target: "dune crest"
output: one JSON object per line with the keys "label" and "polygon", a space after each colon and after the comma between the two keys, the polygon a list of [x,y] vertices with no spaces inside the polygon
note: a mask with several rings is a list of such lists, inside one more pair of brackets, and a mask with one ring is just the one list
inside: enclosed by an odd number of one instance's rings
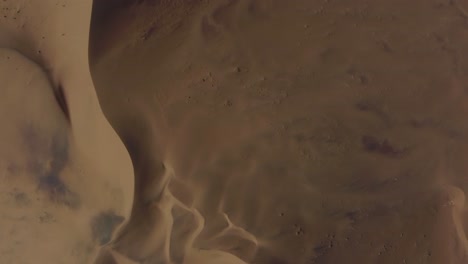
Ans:
{"label": "dune crest", "polygon": [[2,21],[0,27],[0,44],[2,91],[2,122],[9,127],[1,133],[2,163],[2,202],[6,211],[0,218],[2,237],[9,237],[0,247],[2,261],[14,263],[92,263],[95,255],[100,246],[110,241],[115,231],[131,212],[133,175],[131,162],[127,151],[103,115],[99,105],[89,71],[88,58],[89,25],[92,1],[63,1],[59,4],[55,1],[7,1],[0,2]]}
{"label": "dune crest", "polygon": [[239,264],[334,263],[399,263],[468,264],[467,216],[466,207],[468,140],[468,92],[468,42],[464,1],[425,0],[409,1],[255,0],[64,0],[60,1],[0,0],[0,122],[4,125],[0,133],[0,236],[0,263],[184,264],[213,263]]}

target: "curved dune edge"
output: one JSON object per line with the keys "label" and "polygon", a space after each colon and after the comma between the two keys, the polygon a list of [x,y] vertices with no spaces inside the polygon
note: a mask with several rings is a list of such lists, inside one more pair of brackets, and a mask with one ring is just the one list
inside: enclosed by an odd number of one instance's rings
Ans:
{"label": "curved dune edge", "polygon": [[[6,262],[83,263],[345,263],[351,260],[361,263],[467,263],[465,180],[467,149],[464,124],[468,101],[463,91],[468,76],[465,61],[455,59],[466,55],[463,7],[458,0],[454,6],[425,1],[403,10],[393,3],[385,4],[285,1],[119,1],[126,7],[101,8],[102,21],[93,20],[88,63],[88,39],[91,1],[6,1],[0,2],[1,11],[6,21],[0,25],[0,70],[3,87],[0,121],[7,125],[0,133],[0,201],[4,209],[0,215],[0,235],[10,238],[0,243],[0,258]],[[54,92],[60,83],[70,117]]]}
{"label": "curved dune edge", "polygon": [[110,241],[118,228],[129,216],[133,199],[133,168],[128,153],[120,140],[103,115],[99,105],[89,71],[88,53],[89,24],[91,13],[91,1],[32,1],[8,1],[0,2],[1,23],[0,28],[0,60],[2,88],[1,118],[6,127],[1,133],[1,183],[2,189],[1,202],[4,213],[0,216],[0,233],[7,238],[0,246],[2,263],[92,263],[99,248]]}

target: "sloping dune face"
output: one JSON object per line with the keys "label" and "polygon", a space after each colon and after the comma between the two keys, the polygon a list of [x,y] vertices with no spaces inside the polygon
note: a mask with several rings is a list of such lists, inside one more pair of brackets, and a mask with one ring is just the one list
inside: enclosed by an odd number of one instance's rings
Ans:
{"label": "sloping dune face", "polygon": [[89,70],[88,55],[88,41],[92,2],[83,0],[77,1],[67,1],[43,0],[39,1],[5,0],[0,2],[0,114],[0,226],[0,263],[78,264],[93,263],[98,250],[103,245],[111,241],[116,229],[128,219],[133,204],[133,169],[128,152],[101,112]]}
{"label": "sloping dune face", "polygon": [[0,263],[193,264],[217,263],[230,264],[249,263],[268,264],[403,263],[468,264],[467,218],[466,207],[468,140],[468,3],[463,0],[372,0],[94,0],[1,0],[0,5],[0,151]]}
{"label": "sloping dune face", "polygon": [[95,1],[90,40],[91,70],[102,109],[130,152],[135,172],[135,196],[131,219],[112,245],[112,249],[129,258],[144,263],[468,263],[465,232],[466,216],[464,201],[467,184],[468,48],[467,3],[463,1],[330,1],[326,0],[148,1],[122,1],[106,10],[106,1]]}

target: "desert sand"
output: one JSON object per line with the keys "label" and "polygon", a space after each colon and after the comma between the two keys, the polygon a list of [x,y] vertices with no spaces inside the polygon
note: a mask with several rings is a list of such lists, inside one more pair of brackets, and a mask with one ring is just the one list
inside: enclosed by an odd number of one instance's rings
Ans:
{"label": "desert sand", "polygon": [[0,263],[193,264],[296,264],[399,263],[468,264],[467,215],[465,200],[468,178],[468,0],[345,0],[40,0],[4,0],[0,2],[0,123],[4,126],[0,133]]}

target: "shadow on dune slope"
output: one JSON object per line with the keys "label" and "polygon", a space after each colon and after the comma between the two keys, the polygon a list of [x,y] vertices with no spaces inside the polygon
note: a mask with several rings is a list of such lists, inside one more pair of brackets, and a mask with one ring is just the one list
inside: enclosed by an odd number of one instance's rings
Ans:
{"label": "shadow on dune slope", "polygon": [[454,57],[466,55],[463,20],[456,8],[423,0],[408,5],[404,0],[388,2],[305,0],[284,1],[268,0],[205,1],[199,0],[153,0],[115,1],[95,0],[90,35],[90,68],[103,111],[129,151],[135,171],[134,204],[130,220],[101,256],[108,257],[115,253],[142,263],[347,263],[351,259],[357,263],[444,263],[448,258],[454,263],[464,263],[467,257],[464,197],[468,184],[464,159],[468,155],[466,116],[468,98],[459,83],[468,83],[467,64]]}

